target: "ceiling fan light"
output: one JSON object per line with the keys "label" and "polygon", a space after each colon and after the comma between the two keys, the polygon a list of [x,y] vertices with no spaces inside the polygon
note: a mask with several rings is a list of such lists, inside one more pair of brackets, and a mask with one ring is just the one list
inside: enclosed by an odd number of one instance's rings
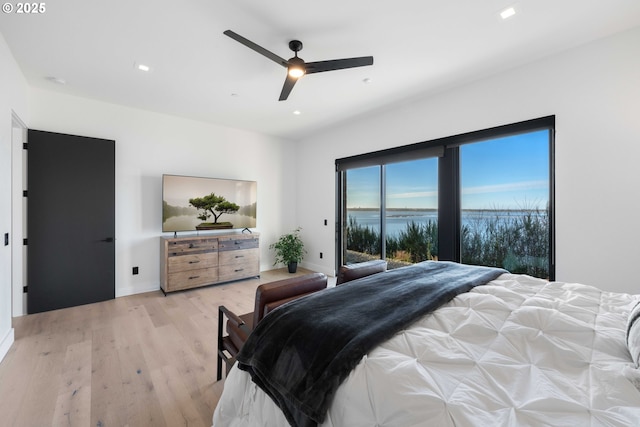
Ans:
{"label": "ceiling fan light", "polygon": [[288,64],[288,72],[289,76],[295,78],[299,78],[303,76],[306,72],[305,64],[304,60],[296,56],[289,59]]}
{"label": "ceiling fan light", "polygon": [[289,75],[294,78],[298,78],[302,77],[305,73],[305,71],[304,69],[300,67],[295,66],[293,67],[289,67],[288,72]]}

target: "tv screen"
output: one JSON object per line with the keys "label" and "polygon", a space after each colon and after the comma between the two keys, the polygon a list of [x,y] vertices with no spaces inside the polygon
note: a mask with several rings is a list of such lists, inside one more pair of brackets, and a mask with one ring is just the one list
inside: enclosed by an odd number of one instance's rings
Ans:
{"label": "tv screen", "polygon": [[257,182],[250,181],[172,175],[164,174],[162,181],[163,215],[162,222],[162,232],[169,232],[255,228],[257,215]]}

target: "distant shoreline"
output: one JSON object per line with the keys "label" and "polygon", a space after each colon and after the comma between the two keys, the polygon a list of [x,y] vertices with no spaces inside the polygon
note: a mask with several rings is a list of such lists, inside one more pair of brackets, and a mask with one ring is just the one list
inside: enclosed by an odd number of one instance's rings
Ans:
{"label": "distant shoreline", "polygon": [[[433,212],[437,211],[437,208],[386,208],[387,211],[410,211],[429,212]],[[360,207],[356,208],[347,208],[347,210],[352,211],[377,211],[381,209],[379,208],[363,208]]]}
{"label": "distant shoreline", "polygon": [[[496,209],[462,209],[462,211],[473,212],[525,212],[532,211],[532,212],[545,210],[540,208],[526,209],[517,208],[509,209],[500,208]],[[386,208],[386,211],[398,211],[423,212],[436,212],[439,210],[436,208]],[[360,207],[356,208],[347,208],[347,211],[379,211],[381,208],[363,208]]]}

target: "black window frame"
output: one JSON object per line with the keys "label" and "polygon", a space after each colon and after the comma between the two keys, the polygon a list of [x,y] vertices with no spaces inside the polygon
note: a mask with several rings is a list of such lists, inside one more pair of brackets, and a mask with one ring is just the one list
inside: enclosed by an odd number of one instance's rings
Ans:
{"label": "black window frame", "polygon": [[549,280],[555,280],[556,263],[555,256],[555,115],[519,122],[427,141],[341,158],[335,160],[336,174],[336,271],[343,262],[343,231],[346,218],[344,218],[345,170],[369,166],[380,166],[381,192],[381,257],[385,256],[384,212],[385,172],[384,164],[429,157],[438,157],[438,236],[439,260],[461,262],[461,232],[460,145],[468,144],[542,130],[549,130]]}

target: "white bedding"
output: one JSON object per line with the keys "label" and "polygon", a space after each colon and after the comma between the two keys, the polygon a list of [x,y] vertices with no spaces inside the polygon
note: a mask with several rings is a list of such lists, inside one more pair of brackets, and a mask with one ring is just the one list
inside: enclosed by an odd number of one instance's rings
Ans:
{"label": "white bedding", "polygon": [[[588,285],[548,282],[528,276],[505,274],[495,280],[461,295],[393,337],[365,356],[338,390],[322,427],[425,426],[640,426],[640,393],[632,381],[640,378],[625,344],[625,328],[629,312],[640,297],[602,291]],[[252,383],[249,375],[234,366],[224,384],[224,390],[213,417],[213,427],[280,427],[288,425],[285,417],[269,397]]]}

